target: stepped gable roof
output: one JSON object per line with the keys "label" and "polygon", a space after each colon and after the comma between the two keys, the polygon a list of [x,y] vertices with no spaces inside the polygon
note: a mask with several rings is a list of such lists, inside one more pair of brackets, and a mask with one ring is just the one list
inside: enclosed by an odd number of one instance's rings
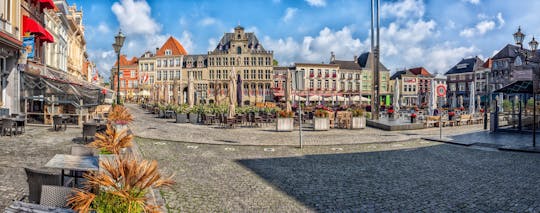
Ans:
{"label": "stepped gable roof", "polygon": [[420,75],[426,77],[433,77],[433,75],[427,71],[424,67],[418,67],[416,68],[412,68],[408,70],[410,72],[415,75]]}
{"label": "stepped gable roof", "polygon": [[[126,55],[120,55],[120,66],[128,66],[133,65],[137,63],[138,63],[138,58],[136,57],[134,57],[130,60],[127,59]],[[118,61],[116,61],[114,65],[114,67],[118,66]]]}
{"label": "stepped gable roof", "polygon": [[171,55],[185,55],[189,54],[187,52],[177,39],[176,39],[172,36],[171,35],[168,39],[159,50],[156,51],[156,56],[164,56],[167,49],[170,50],[171,50]]}
{"label": "stepped gable roof", "polygon": [[333,60],[335,61],[331,61],[330,64],[334,64],[339,65],[340,69],[356,70],[360,70],[362,69],[359,64],[354,61],[349,61],[337,60]]}
{"label": "stepped gable roof", "polygon": [[[215,51],[227,50],[230,49],[230,44],[234,37],[234,33],[225,33],[218,44],[217,45],[215,49]],[[263,50],[265,50],[263,46],[259,42],[258,38],[256,37],[254,33],[245,33],[247,40],[248,49]]]}
{"label": "stepped gable roof", "polygon": [[458,74],[462,73],[473,72],[475,69],[476,68],[483,65],[485,63],[481,59],[476,56],[475,57],[463,59],[449,70],[445,73],[445,75],[452,74]]}
{"label": "stepped gable roof", "polygon": [[[362,67],[360,68],[372,70],[372,54],[369,52],[365,52],[358,57],[358,64]],[[390,71],[382,64],[379,60],[379,67],[380,71]]]}

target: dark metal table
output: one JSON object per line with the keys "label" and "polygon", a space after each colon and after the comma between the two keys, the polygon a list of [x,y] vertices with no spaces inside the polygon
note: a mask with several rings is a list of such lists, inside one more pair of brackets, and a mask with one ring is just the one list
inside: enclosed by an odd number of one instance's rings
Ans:
{"label": "dark metal table", "polygon": [[36,204],[28,203],[20,201],[15,201],[9,205],[5,210],[6,213],[51,213],[49,212],[58,213],[75,213],[75,211],[71,209],[67,209],[61,208],[52,207]]}
{"label": "dark metal table", "polygon": [[[45,167],[61,169],[62,170],[61,179],[61,183],[63,183],[65,174],[64,175],[64,170],[85,171],[99,171],[98,156],[80,156],[64,154],[57,154],[45,164]],[[74,177],[76,182],[77,178],[78,177]]]}

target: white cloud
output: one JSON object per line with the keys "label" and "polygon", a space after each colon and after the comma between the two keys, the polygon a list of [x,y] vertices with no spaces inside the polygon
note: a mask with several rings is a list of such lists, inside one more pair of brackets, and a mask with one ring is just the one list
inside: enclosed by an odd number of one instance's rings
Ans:
{"label": "white cloud", "polygon": [[326,0],[304,0],[311,6],[318,7],[322,7],[326,6]]}
{"label": "white cloud", "polygon": [[423,17],[425,10],[425,6],[422,0],[404,0],[399,2],[391,3],[384,3],[381,8],[381,17],[386,18],[391,18],[393,17],[400,18]]}
{"label": "white cloud", "polygon": [[121,28],[125,33],[130,34],[155,34],[161,30],[161,26],[157,24],[155,20],[150,16],[151,9],[146,1],[122,0],[120,2],[116,2],[111,6],[112,11],[116,16]]}
{"label": "white cloud", "polygon": [[194,50],[194,43],[192,39],[192,34],[188,31],[184,31],[182,32],[182,36],[179,40],[179,41],[187,52],[190,53]]}
{"label": "white cloud", "polygon": [[111,31],[107,24],[102,22],[98,25],[97,30],[97,31],[103,34],[107,34],[107,33],[111,32]]}
{"label": "white cloud", "polygon": [[287,22],[291,20],[295,15],[298,9],[296,8],[290,8],[290,7],[286,9],[285,14],[282,18],[283,22]]}
{"label": "white cloud", "polygon": [[207,26],[212,25],[217,23],[217,20],[211,17],[206,17],[199,21],[199,24],[203,26]]}
{"label": "white cloud", "polygon": [[495,27],[495,22],[490,20],[485,20],[476,24],[474,28],[467,28],[463,30],[460,32],[460,36],[469,38],[475,36],[479,36],[483,35],[487,32],[494,29]]}
{"label": "white cloud", "polygon": [[338,31],[334,31],[326,27],[320,31],[318,36],[314,37],[310,36],[305,36],[301,42],[296,41],[291,37],[275,39],[268,37],[264,37],[265,48],[274,51],[274,55],[281,65],[288,65],[297,62],[314,62],[318,63],[323,61],[328,62],[331,50],[335,53],[337,58],[352,60],[352,55],[358,55],[363,51],[367,50],[368,46],[352,36],[352,32],[349,27],[344,27]]}
{"label": "white cloud", "polygon": [[480,0],[462,0],[462,1],[477,5],[478,4],[480,3]]}
{"label": "white cloud", "polygon": [[502,13],[500,12],[498,12],[496,18],[497,16],[497,18],[499,24],[498,28],[500,29],[504,26],[505,22],[505,21],[502,16]]}
{"label": "white cloud", "polygon": [[449,20],[447,26],[447,28],[452,29],[454,29],[456,26],[455,22],[451,20]]}
{"label": "white cloud", "polygon": [[211,38],[209,39],[208,40],[208,46],[207,50],[210,51],[214,50],[217,47],[218,41],[216,38]]}

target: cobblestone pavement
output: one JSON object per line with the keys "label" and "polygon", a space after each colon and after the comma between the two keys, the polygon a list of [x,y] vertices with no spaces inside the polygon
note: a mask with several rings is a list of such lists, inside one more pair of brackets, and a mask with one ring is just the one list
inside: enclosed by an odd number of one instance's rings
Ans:
{"label": "cobblestone pavement", "polygon": [[69,128],[65,131],[54,132],[51,127],[43,127],[27,126],[25,134],[11,137],[7,136],[0,136],[0,211],[10,204],[12,200],[19,199],[28,194],[28,189],[26,181],[26,175],[24,171],[24,167],[34,168],[42,170],[48,170],[60,174],[60,170],[48,169],[42,167],[56,154],[69,153],[71,147],[74,143],[73,139],[80,139],[82,130],[78,128]]}
{"label": "cobblestone pavement", "polygon": [[[156,118],[156,115],[147,113],[136,105],[128,105],[130,111],[134,114],[135,120],[131,126],[130,126],[136,136],[153,139],[200,143],[223,144],[250,145],[285,145],[298,146],[298,131],[288,132],[275,132],[275,126],[271,124],[258,128],[243,127],[232,129],[224,129],[213,126],[185,124],[180,124],[174,123],[174,119],[164,119]],[[404,141],[415,138],[439,136],[439,128],[433,128],[417,130],[401,131],[394,131],[390,132],[367,127],[366,129],[358,130],[353,130],[333,129],[329,131],[314,131],[308,130],[304,131],[303,141],[305,145],[318,145],[351,144],[381,142]],[[475,132],[482,130],[483,125],[468,125],[470,126],[447,127],[443,128],[443,135],[454,135]]]}
{"label": "cobblestone pavement", "polygon": [[538,166],[540,162],[540,157],[536,154],[494,151],[487,149],[476,149],[417,140],[404,142],[326,146],[312,146],[299,149],[288,146],[244,146],[197,144],[155,140],[139,138],[135,139],[146,158],[156,159],[165,170],[176,173],[177,184],[161,191],[171,212],[394,212],[448,212],[540,212],[540,191]]}

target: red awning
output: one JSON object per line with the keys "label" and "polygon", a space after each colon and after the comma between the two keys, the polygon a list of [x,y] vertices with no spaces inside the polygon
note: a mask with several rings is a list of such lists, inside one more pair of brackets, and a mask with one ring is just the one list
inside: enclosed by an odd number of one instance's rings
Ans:
{"label": "red awning", "polygon": [[42,10],[44,8],[50,9],[54,9],[55,7],[54,2],[51,0],[39,0]]}
{"label": "red awning", "polygon": [[23,16],[23,33],[29,32],[34,34],[43,41],[51,43],[55,41],[52,35],[36,21],[32,19],[27,16]]}

